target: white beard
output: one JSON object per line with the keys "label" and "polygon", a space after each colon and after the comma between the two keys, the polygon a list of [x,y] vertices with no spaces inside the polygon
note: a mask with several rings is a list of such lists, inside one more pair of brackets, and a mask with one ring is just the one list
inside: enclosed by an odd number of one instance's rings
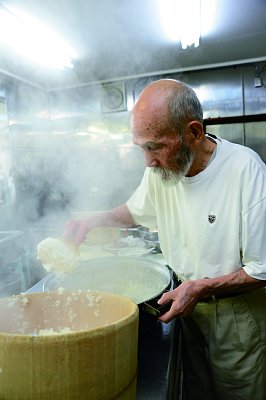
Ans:
{"label": "white beard", "polygon": [[181,142],[181,147],[176,158],[176,169],[171,169],[156,167],[152,167],[155,173],[160,175],[161,180],[164,185],[171,186],[177,184],[181,178],[187,175],[190,169],[194,159],[195,153],[190,151],[184,142]]}

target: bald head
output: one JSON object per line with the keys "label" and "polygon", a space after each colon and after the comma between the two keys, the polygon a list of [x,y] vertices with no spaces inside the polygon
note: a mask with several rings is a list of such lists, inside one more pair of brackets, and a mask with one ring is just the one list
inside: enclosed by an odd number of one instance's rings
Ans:
{"label": "bald head", "polygon": [[152,83],[143,90],[138,99],[132,111],[131,118],[131,129],[134,143],[142,148],[147,166],[154,168],[154,171],[160,175],[163,181],[174,183],[178,181],[181,176],[191,176],[202,170],[202,166],[207,159],[205,156],[208,152],[207,140],[204,133],[202,121],[203,119],[201,105],[194,91],[188,86],[182,82],[170,79],[162,79]]}
{"label": "bald head", "polygon": [[199,121],[202,124],[203,118],[202,107],[194,91],[187,85],[179,81],[171,79],[162,79],[153,82],[144,89],[140,95],[132,111],[131,118],[131,126],[133,131],[141,125],[142,126],[146,125],[146,128],[155,130],[163,124],[168,127],[171,131],[179,132],[185,124],[193,120]]}

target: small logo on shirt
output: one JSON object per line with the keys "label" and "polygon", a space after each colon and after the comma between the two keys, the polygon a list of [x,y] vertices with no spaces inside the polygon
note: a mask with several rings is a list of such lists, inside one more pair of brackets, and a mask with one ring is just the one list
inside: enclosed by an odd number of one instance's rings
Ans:
{"label": "small logo on shirt", "polygon": [[208,217],[208,219],[209,223],[213,224],[216,220],[216,216],[212,214],[211,213]]}

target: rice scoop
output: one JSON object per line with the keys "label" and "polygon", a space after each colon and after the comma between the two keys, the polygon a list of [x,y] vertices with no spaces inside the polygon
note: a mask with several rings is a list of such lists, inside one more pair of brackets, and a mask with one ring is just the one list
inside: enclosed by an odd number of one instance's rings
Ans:
{"label": "rice scoop", "polygon": [[40,242],[37,246],[37,257],[42,263],[47,272],[52,271],[63,273],[68,273],[74,271],[76,268],[80,259],[79,258],[79,252],[77,247],[73,244],[68,242],[63,239],[49,237]]}

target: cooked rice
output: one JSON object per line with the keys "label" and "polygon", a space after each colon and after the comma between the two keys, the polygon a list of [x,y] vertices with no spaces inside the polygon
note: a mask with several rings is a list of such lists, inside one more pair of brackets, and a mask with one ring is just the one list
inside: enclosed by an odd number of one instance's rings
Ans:
{"label": "cooked rice", "polygon": [[77,266],[79,259],[78,255],[62,240],[55,238],[50,237],[38,243],[37,250],[37,256],[42,262],[44,267],[48,272],[52,270],[59,272],[72,272]]}

